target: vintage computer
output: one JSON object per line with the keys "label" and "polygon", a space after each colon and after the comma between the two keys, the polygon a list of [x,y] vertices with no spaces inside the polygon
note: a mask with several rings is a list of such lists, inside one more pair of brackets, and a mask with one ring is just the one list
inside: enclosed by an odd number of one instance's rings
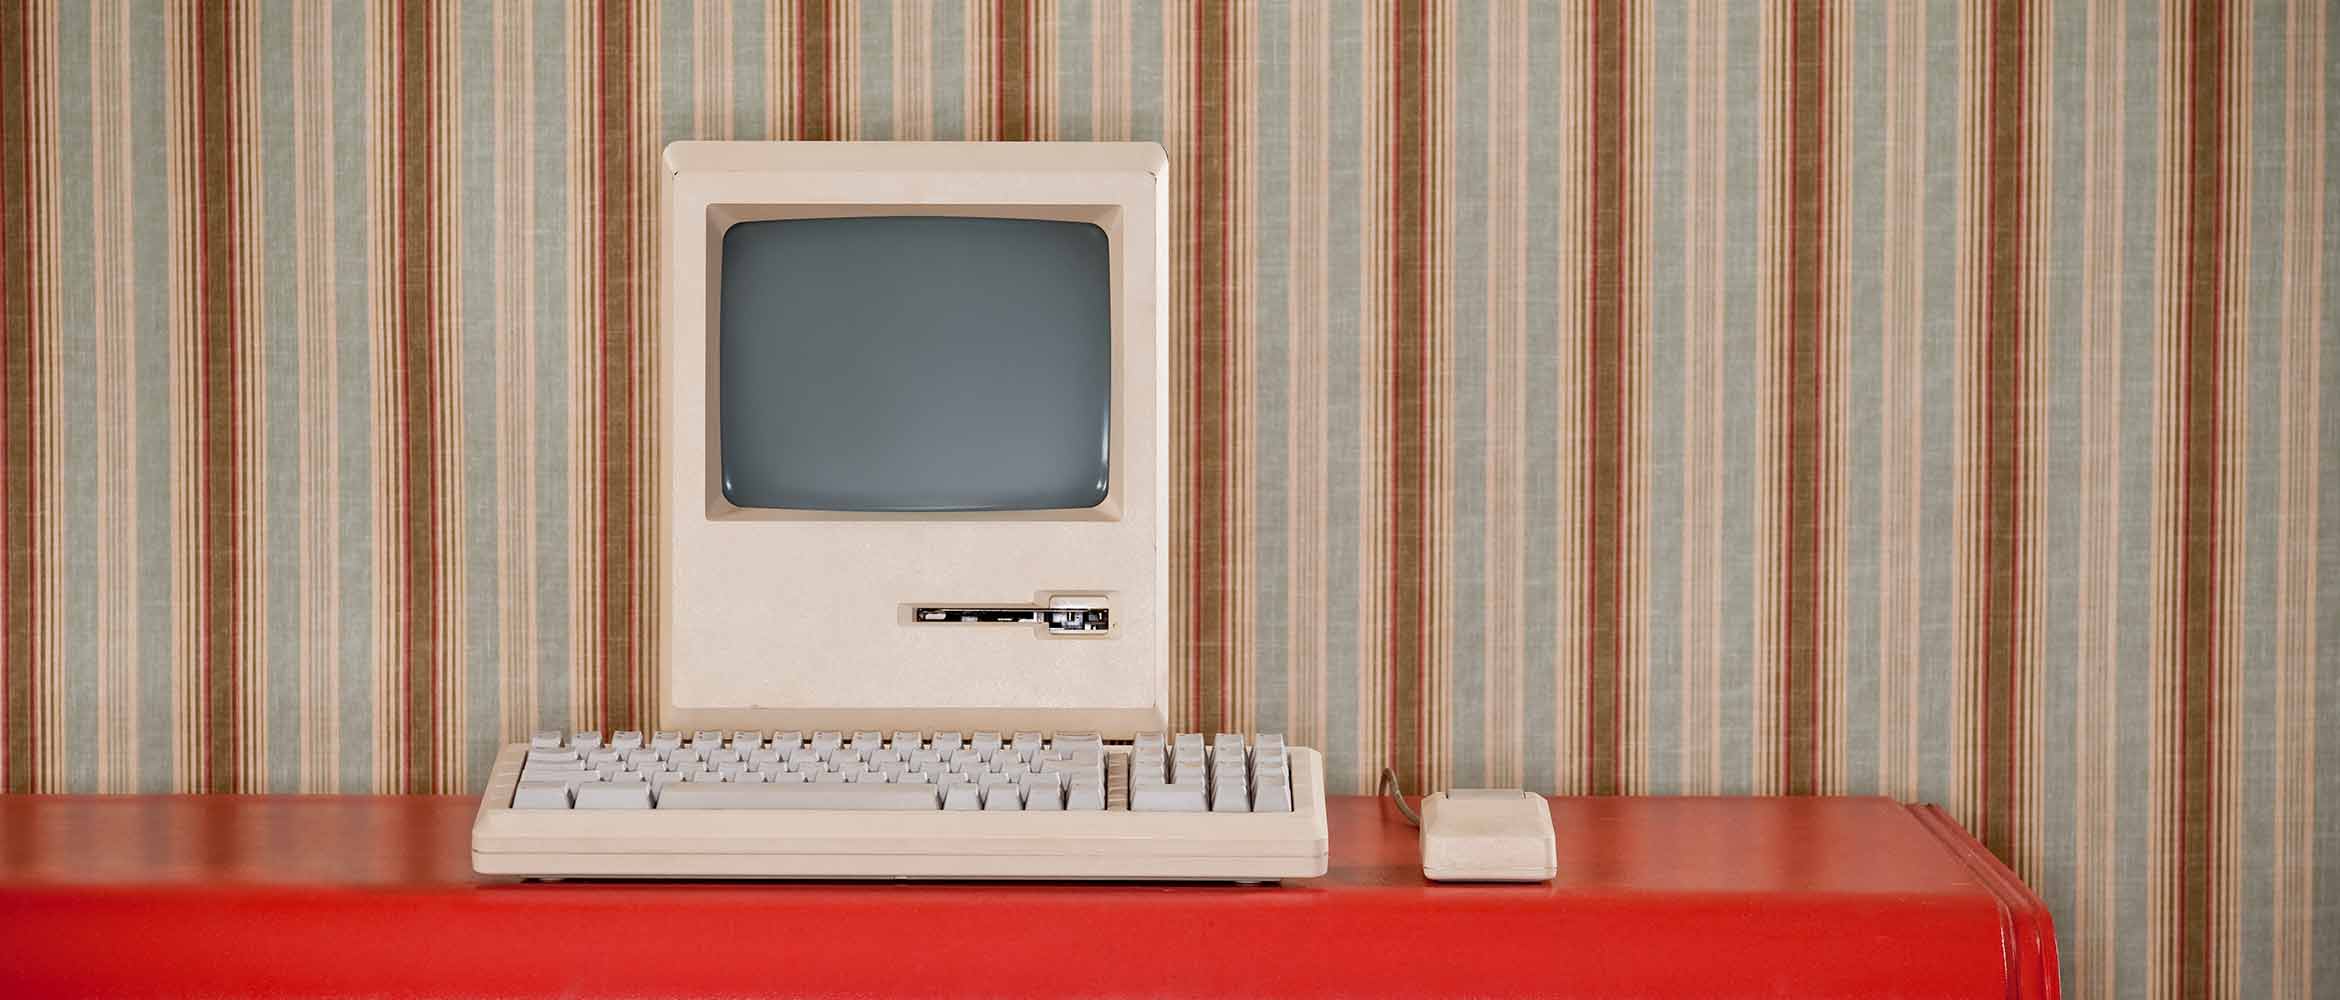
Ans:
{"label": "vintage computer", "polygon": [[883,143],[677,142],[666,149],[658,448],[658,716],[651,732],[539,732],[498,756],[473,829],[477,871],[541,877],[1275,879],[1322,875],[1327,847],[1320,757],[1273,734],[1168,733],[1168,170],[1153,143]]}

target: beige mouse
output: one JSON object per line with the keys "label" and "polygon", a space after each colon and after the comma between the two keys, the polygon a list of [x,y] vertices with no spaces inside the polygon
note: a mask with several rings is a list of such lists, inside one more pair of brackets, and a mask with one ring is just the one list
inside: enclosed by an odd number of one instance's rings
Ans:
{"label": "beige mouse", "polygon": [[1436,881],[1546,881],[1556,873],[1555,835],[1545,798],[1516,789],[1458,789],[1426,796],[1421,803],[1421,857],[1425,876]]}

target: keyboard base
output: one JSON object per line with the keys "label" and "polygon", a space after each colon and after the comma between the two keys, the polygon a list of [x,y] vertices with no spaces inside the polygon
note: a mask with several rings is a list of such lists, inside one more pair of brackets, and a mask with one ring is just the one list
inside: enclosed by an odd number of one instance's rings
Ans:
{"label": "keyboard base", "polygon": [[1267,881],[1318,877],[1326,872],[1327,849],[1321,756],[1306,747],[1290,749],[1295,809],[1288,813],[1174,813],[1115,810],[1041,813],[968,811],[890,812],[818,810],[528,810],[509,807],[526,746],[513,743],[499,757],[471,832],[473,869],[482,874],[545,878],[648,879],[1050,880]]}
{"label": "keyboard base", "polygon": [[1125,863],[1085,863],[1056,858],[975,857],[966,855],[836,855],[704,854],[682,855],[483,854],[473,853],[474,871],[489,875],[509,875],[541,880],[586,879],[774,880],[1270,882],[1321,877],[1326,869],[1322,861],[1271,865],[1248,859],[1151,859],[1142,868]]}

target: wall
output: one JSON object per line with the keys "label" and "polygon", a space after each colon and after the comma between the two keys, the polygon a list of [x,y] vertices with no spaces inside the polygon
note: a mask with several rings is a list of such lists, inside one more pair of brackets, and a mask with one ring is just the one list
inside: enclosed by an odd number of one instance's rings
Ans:
{"label": "wall", "polygon": [[1328,751],[1342,791],[1392,761],[1411,784],[1519,783],[1556,792],[1872,792],[1944,802],[2051,901],[2074,996],[2332,991],[2340,981],[2340,744],[2317,720],[2340,718],[2340,149],[2340,18],[2316,0],[2201,8],[2098,0],[2028,8],[1935,2],[1780,8],[1742,4],[1145,6],[1066,0],[986,4],[177,3],[0,4],[0,322],[4,322],[5,787],[22,790],[472,791],[495,744],[537,726],[632,724],[654,687],[646,652],[656,150],[671,138],[1154,138],[1174,158],[1179,725],[1278,729]]}

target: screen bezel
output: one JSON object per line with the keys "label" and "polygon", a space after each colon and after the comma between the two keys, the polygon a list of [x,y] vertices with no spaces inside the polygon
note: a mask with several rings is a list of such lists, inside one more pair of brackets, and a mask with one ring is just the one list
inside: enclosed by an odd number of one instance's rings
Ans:
{"label": "screen bezel", "polygon": [[[736,522],[779,521],[915,522],[986,521],[1116,521],[1123,512],[1125,408],[1128,363],[1122,333],[1124,231],[1121,206],[1111,204],[787,203],[717,202],[705,207],[706,258],[705,378],[705,439],[708,444],[705,515],[709,520]],[[1018,219],[1096,224],[1107,236],[1112,283],[1110,305],[1112,324],[1107,449],[1107,487],[1104,499],[1090,507],[965,511],[849,511],[800,508],[741,507],[732,503],[722,492],[720,371],[721,267],[724,237],[735,224],[776,220],[856,218],[901,216]]]}

